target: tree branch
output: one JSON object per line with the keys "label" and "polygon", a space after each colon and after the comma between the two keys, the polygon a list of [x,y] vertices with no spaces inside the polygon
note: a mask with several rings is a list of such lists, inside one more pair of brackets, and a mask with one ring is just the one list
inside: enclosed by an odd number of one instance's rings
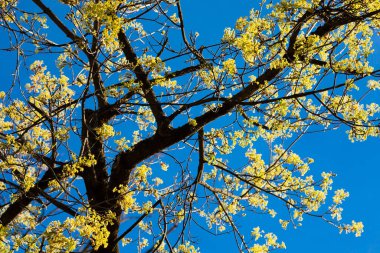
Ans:
{"label": "tree branch", "polygon": [[122,50],[126,58],[133,66],[133,70],[135,74],[137,79],[142,83],[142,89],[145,97],[148,102],[157,123],[158,132],[168,127],[165,122],[166,117],[161,107],[159,102],[156,97],[152,87],[151,83],[148,78],[148,73],[144,70],[142,65],[138,62],[138,58],[133,49],[128,39],[125,34],[121,29],[118,34],[118,38],[122,46]]}

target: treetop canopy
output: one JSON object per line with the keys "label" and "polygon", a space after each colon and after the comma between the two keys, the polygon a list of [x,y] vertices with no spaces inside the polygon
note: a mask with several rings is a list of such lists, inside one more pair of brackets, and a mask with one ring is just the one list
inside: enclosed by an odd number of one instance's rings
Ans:
{"label": "treetop canopy", "polygon": [[[353,233],[359,237],[364,230],[361,221],[345,221],[342,217],[342,202],[350,195],[345,189],[332,189],[334,172],[312,171],[314,159],[296,153],[292,148],[303,135],[343,127],[351,141],[360,141],[379,136],[379,107],[376,96],[380,88],[378,64],[371,61],[374,53],[373,41],[378,38],[380,26],[380,1],[358,0],[323,0],[263,1],[253,4],[248,16],[243,15],[225,29],[222,38],[200,45],[198,32],[189,30],[180,0],[89,0],[33,1],[0,0],[0,18],[1,34],[10,41],[1,43],[2,53],[14,67],[11,73],[3,73],[7,80],[0,93],[0,252],[135,252],[199,252],[203,244],[197,244],[194,235],[200,228],[216,235],[230,234],[241,252],[263,253],[287,247],[272,231],[300,226],[305,216],[322,219],[342,232]],[[260,226],[251,218],[258,213],[273,218],[278,227]]]}

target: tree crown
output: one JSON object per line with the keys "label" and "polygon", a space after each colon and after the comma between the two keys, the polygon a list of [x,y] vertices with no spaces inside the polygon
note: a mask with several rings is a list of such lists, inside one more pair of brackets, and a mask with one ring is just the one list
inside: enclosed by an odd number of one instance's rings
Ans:
{"label": "tree crown", "polygon": [[[6,51],[16,59],[12,82],[0,94],[0,142],[1,236],[0,249],[5,252],[119,252],[122,247],[150,252],[199,252],[191,234],[193,225],[217,234],[234,233],[239,251],[261,253],[286,247],[270,229],[252,225],[250,234],[244,234],[237,224],[256,213],[268,215],[279,221],[279,227],[299,226],[305,216],[319,217],[342,231],[360,236],[364,225],[359,221],[343,222],[341,203],[350,195],[343,189],[332,189],[334,172],[315,173],[311,171],[313,159],[296,154],[291,147],[306,133],[345,127],[351,141],[361,141],[370,136],[379,137],[379,106],[368,95],[380,90],[379,74],[370,58],[373,53],[372,43],[380,28],[380,2],[365,0],[328,0],[263,1],[254,6],[249,16],[239,18],[233,27],[226,28],[221,39],[199,46],[197,32],[188,31],[180,0],[62,0],[56,3],[33,0],[33,7],[20,0],[0,1],[2,33],[10,38]],[[333,190],[332,198],[326,195]]]}

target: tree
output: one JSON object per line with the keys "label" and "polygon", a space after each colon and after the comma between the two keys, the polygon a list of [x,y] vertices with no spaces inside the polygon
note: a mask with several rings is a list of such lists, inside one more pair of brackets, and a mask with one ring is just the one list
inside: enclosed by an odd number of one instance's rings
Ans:
{"label": "tree", "polygon": [[[13,81],[0,94],[1,150],[0,154],[1,224],[1,252],[120,252],[124,244],[128,251],[151,252],[197,252],[197,246],[190,235],[195,225],[207,230],[233,234],[240,251],[259,253],[285,247],[276,236],[256,226],[250,227],[251,234],[244,234],[235,223],[258,212],[276,217],[276,212],[288,213],[287,220],[279,220],[281,228],[302,223],[303,215],[322,219],[343,231],[360,235],[364,228],[362,222],[343,223],[341,203],[349,194],[342,189],[335,190],[330,199],[326,194],[332,190],[333,172],[324,172],[320,175],[309,171],[312,158],[302,158],[291,149],[294,143],[306,133],[345,127],[351,140],[364,140],[369,136],[379,136],[379,106],[365,96],[380,88],[379,73],[368,59],[373,52],[372,42],[380,30],[380,2],[367,0],[328,0],[262,1],[254,6],[249,16],[239,18],[234,28],[226,28],[220,41],[210,41],[208,45],[197,44],[198,34],[187,31],[180,0],[78,0],[42,1],[0,0],[2,34],[10,39],[4,54],[15,57],[15,72],[2,74],[13,77]],[[146,234],[136,233],[137,227]]]}

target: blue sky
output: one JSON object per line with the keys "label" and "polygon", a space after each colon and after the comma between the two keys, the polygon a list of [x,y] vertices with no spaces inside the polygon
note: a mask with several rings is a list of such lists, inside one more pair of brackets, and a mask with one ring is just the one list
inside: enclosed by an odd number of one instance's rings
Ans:
{"label": "blue sky", "polygon": [[[316,175],[323,171],[332,171],[339,175],[334,180],[336,189],[343,188],[350,192],[350,196],[343,205],[344,210],[343,217],[347,223],[354,219],[363,221],[365,228],[364,234],[359,239],[352,235],[339,234],[338,230],[318,219],[306,217],[302,227],[295,229],[289,227],[287,231],[282,231],[278,224],[260,215],[253,215],[251,227],[263,222],[265,231],[276,233],[287,245],[287,252],[296,253],[318,253],[322,252],[329,253],[335,252],[356,253],[371,253],[380,252],[380,218],[378,214],[380,205],[379,189],[380,167],[380,156],[379,152],[380,140],[372,138],[362,143],[352,143],[348,140],[344,128],[334,131],[304,136],[294,147],[295,151],[304,157],[310,156],[316,160],[312,167]],[[203,42],[219,41],[225,27],[234,25],[235,20],[239,17],[249,15],[249,10],[253,7],[254,1],[240,0],[236,1],[226,0],[213,1],[197,0],[187,0],[182,2],[185,17],[187,32],[200,32],[199,45]],[[201,230],[194,231],[198,236],[202,252],[238,252],[233,239],[231,235],[211,237]],[[0,58],[0,69],[5,73],[9,73],[11,69],[10,58]],[[380,49],[379,41],[375,40],[375,48]]]}

